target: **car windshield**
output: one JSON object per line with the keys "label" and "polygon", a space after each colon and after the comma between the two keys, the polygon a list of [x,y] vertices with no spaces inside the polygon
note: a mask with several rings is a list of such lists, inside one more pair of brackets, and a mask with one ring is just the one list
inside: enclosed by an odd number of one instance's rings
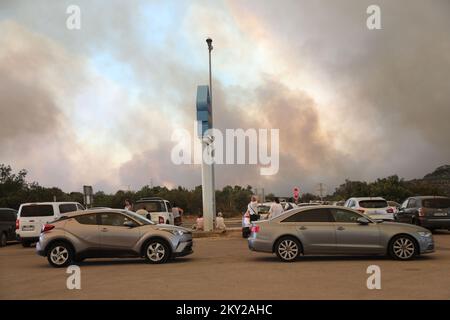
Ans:
{"label": "car windshield", "polygon": [[422,201],[423,207],[428,208],[441,208],[439,209],[446,208],[450,208],[450,199],[448,198],[436,198],[434,199],[425,199]]}
{"label": "car windshield", "polygon": [[163,206],[164,205],[162,201],[151,201],[147,202],[143,202],[134,204],[133,208],[135,212],[141,209],[143,209],[147,211],[148,212],[164,212],[166,211]]}
{"label": "car windshield", "polygon": [[127,211],[126,214],[135,220],[136,220],[144,225],[153,225],[156,224],[152,221],[151,221],[140,215],[130,211]]}
{"label": "car windshield", "polygon": [[268,213],[270,208],[269,206],[265,205],[261,205],[259,206],[258,207],[258,213]]}
{"label": "car windshield", "polygon": [[53,206],[51,205],[27,205],[22,207],[20,214],[21,217],[34,217],[49,216],[53,216],[54,214]]}
{"label": "car windshield", "polygon": [[384,208],[388,206],[386,201],[384,200],[362,200],[364,201],[359,201],[359,206],[363,208]]}

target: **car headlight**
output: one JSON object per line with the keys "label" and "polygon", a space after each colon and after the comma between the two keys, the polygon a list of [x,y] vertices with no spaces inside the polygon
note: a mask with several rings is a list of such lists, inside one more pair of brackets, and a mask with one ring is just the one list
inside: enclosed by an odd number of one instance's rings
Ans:
{"label": "car headlight", "polygon": [[177,229],[169,229],[162,228],[158,229],[160,230],[172,233],[172,234],[177,236],[181,236],[185,233],[181,230]]}
{"label": "car headlight", "polygon": [[427,231],[419,231],[418,233],[421,237],[425,237],[427,238],[432,236],[432,233]]}

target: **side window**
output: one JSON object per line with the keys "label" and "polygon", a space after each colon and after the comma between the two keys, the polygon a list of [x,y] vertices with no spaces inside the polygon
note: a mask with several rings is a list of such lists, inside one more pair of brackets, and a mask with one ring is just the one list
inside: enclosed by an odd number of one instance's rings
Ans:
{"label": "side window", "polygon": [[75,219],[78,223],[88,225],[96,225],[97,223],[97,215],[95,214],[85,214],[87,215],[82,215],[75,217]]}
{"label": "side window", "polygon": [[76,205],[78,210],[85,210],[85,209],[82,205],[78,204]]}
{"label": "side window", "polygon": [[401,204],[401,208],[406,208],[407,207],[408,199],[406,200]]}
{"label": "side window", "polygon": [[298,212],[290,216],[282,221],[283,222],[331,222],[332,218],[328,209],[309,209],[311,210],[306,210]]}
{"label": "side window", "polygon": [[61,214],[63,214],[69,212],[77,211],[77,207],[76,204],[60,204],[59,206],[59,210]]}
{"label": "side window", "polygon": [[168,202],[166,202],[167,207],[167,211],[170,212],[172,211],[172,207],[170,203]]}
{"label": "side window", "polygon": [[408,203],[407,208],[415,208],[416,206],[416,199],[410,199]]}
{"label": "side window", "polygon": [[348,210],[338,209],[332,209],[332,214],[336,222],[347,223],[356,223],[358,218],[362,216],[354,212]]}
{"label": "side window", "polygon": [[117,213],[100,213],[100,223],[101,225],[114,226],[123,226],[123,224],[127,221],[132,221],[131,219],[124,215]]}

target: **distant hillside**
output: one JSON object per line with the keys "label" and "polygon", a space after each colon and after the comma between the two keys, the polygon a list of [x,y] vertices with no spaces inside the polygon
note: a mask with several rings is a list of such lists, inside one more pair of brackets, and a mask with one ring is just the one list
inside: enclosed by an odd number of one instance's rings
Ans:
{"label": "distant hillside", "polygon": [[435,170],[435,171],[424,176],[423,180],[450,180],[450,165],[444,165],[439,167]]}
{"label": "distant hillside", "polygon": [[435,169],[433,172],[426,175],[421,179],[416,179],[408,181],[409,184],[415,185],[418,190],[424,189],[425,190],[435,190],[434,194],[440,194],[450,196],[450,165],[444,165]]}

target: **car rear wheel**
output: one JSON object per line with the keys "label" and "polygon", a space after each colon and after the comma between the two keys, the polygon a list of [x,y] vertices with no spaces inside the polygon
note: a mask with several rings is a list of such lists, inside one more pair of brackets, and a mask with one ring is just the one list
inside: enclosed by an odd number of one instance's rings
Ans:
{"label": "car rear wheel", "polygon": [[7,235],[4,231],[2,234],[1,232],[0,239],[0,247],[2,247],[6,246],[7,242]]}
{"label": "car rear wheel", "polygon": [[72,248],[67,243],[61,242],[59,242],[52,245],[51,246],[47,252],[47,258],[50,265],[58,268],[67,266],[72,263],[74,255],[73,252]]}
{"label": "car rear wheel", "polygon": [[409,236],[401,235],[396,237],[391,241],[389,251],[390,255],[395,259],[400,260],[409,260],[414,258],[418,253],[418,248],[416,242]]}
{"label": "car rear wheel", "polygon": [[146,259],[149,263],[158,264],[164,263],[169,259],[170,255],[170,250],[168,246],[164,241],[157,239],[148,242],[145,251],[145,257]]}
{"label": "car rear wheel", "polygon": [[280,239],[276,242],[275,248],[275,252],[279,259],[285,262],[291,262],[295,260],[299,255],[301,251],[301,246],[298,240],[292,237],[284,237]]}

